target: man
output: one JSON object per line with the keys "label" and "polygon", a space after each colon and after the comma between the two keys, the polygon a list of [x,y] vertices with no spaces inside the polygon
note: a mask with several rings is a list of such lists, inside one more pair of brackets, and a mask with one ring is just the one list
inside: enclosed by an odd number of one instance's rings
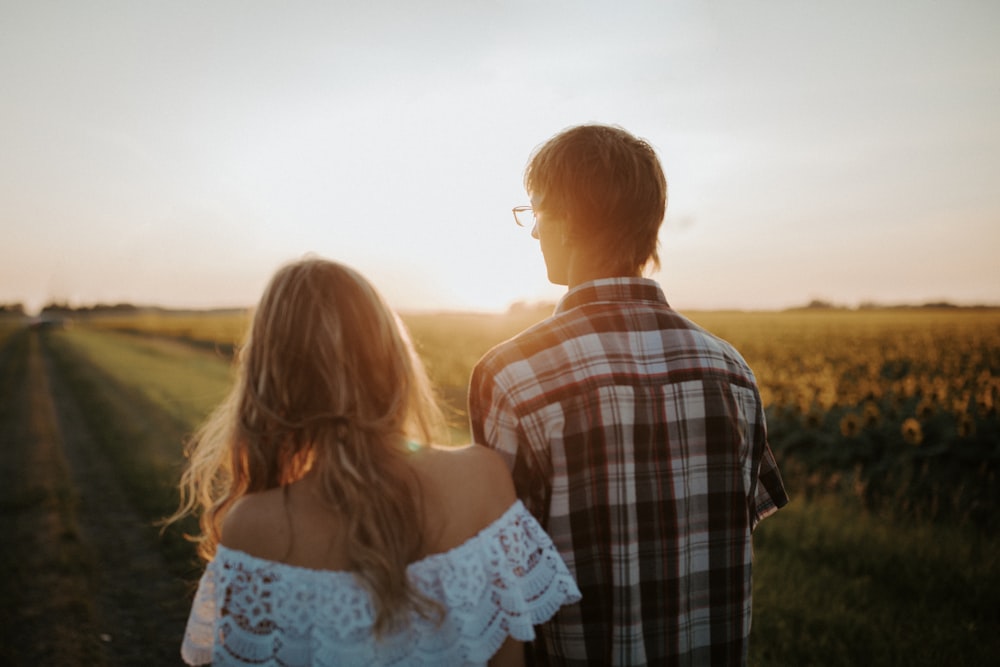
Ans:
{"label": "man", "polygon": [[469,409],[473,439],[502,453],[512,470],[518,493],[547,530],[579,582],[583,600],[560,610],[529,649],[535,664],[594,665],[745,664],[751,620],[751,533],[758,522],[788,501],[767,439],[762,404],[753,373],[736,350],[671,309],[658,283],[642,277],[646,266],[658,266],[657,236],[666,208],[666,181],[653,148],[618,127],[587,125],[566,129],[535,150],[523,177],[532,205],[515,209],[515,216],[534,213],[532,236],[539,240],[550,282],[569,287],[551,317],[488,352],[475,367],[470,384]]}

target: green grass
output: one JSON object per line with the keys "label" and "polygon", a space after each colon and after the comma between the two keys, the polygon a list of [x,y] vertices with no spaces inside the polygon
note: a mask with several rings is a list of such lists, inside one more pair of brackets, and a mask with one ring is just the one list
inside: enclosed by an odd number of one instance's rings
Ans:
{"label": "green grass", "polygon": [[26,322],[25,318],[17,316],[0,315],[0,348],[3,348],[8,338],[19,331],[23,330],[26,326]]}
{"label": "green grass", "polygon": [[68,332],[61,332],[56,337],[71,344],[77,353],[102,370],[119,383],[140,392],[153,404],[184,424],[194,425],[204,418],[215,404],[220,401],[231,384],[233,378],[231,361],[228,357],[177,341],[76,327]]}
{"label": "green grass", "polygon": [[44,381],[37,373],[37,342],[26,328],[18,327],[0,340],[0,443],[3,449],[0,471],[0,562],[4,575],[0,583],[0,624],[4,629],[4,639],[0,641],[0,664],[105,664],[98,636],[98,621],[93,597],[96,585],[94,553],[81,536],[78,520],[79,499],[71,479]]}
{"label": "green grass", "polygon": [[750,664],[759,666],[800,665],[990,665],[1000,653],[1000,540],[995,534],[981,535],[968,526],[893,521],[870,514],[851,501],[833,495],[809,501],[796,500],[760,525],[755,535],[754,608]]}
{"label": "green grass", "polygon": [[427,314],[408,314],[403,317],[430,377],[438,391],[451,426],[452,444],[467,444],[470,440],[467,409],[468,383],[472,368],[482,355],[494,345],[510,337],[550,313],[552,309],[540,310],[527,309],[514,314],[443,313]]}
{"label": "green grass", "polygon": [[[117,471],[129,498],[154,532],[154,524],[176,509],[178,498],[177,486],[184,463],[183,448],[188,437],[224,394],[230,383],[230,361],[202,349],[175,342],[76,327],[68,330],[48,332],[42,339],[52,359],[82,405],[87,423]],[[172,527],[164,534],[161,545],[176,573],[187,577],[196,566],[192,548],[182,535],[196,530],[195,521],[189,520]]]}
{"label": "green grass", "polygon": [[[790,466],[785,471],[793,502],[761,525],[755,536],[755,590],[751,665],[989,665],[1000,652],[1000,538],[994,533],[977,533],[972,524],[925,520],[892,511],[879,515],[866,510],[860,499],[838,487],[809,486],[813,472]],[[90,416],[107,442],[108,449],[151,518],[169,511],[180,469],[182,439],[213,406],[231,381],[227,358],[170,341],[78,329],[52,333],[51,344],[73,375],[81,393],[90,394]],[[521,326],[498,317],[456,316],[451,319],[430,318],[409,320],[410,328],[437,381],[446,385],[456,411],[463,408],[467,373],[480,354],[491,345],[516,332]],[[978,356],[979,376],[996,373],[992,340],[968,348]],[[749,341],[757,341],[775,321],[772,315],[743,331]],[[806,323],[818,336],[820,319]],[[833,438],[842,437],[829,423]],[[875,318],[857,323],[879,324]],[[791,421],[785,426],[802,430]]]}
{"label": "green grass", "polygon": [[136,333],[145,333],[171,337],[197,343],[207,343],[218,344],[228,349],[242,341],[250,320],[250,310],[238,309],[236,310],[192,311],[141,310],[131,312],[88,314],[80,320],[88,326],[102,329]]}

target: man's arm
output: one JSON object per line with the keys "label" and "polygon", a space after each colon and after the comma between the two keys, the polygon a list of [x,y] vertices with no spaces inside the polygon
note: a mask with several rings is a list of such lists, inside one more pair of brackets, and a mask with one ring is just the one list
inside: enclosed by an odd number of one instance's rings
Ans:
{"label": "man's arm", "polygon": [[752,507],[753,511],[751,527],[751,532],[760,521],[769,516],[788,503],[788,497],[775,459],[767,438],[766,419],[758,393],[758,408],[756,418],[755,436],[757,440],[757,446],[753,449],[760,452],[760,458]]}
{"label": "man's arm", "polygon": [[547,523],[547,519],[550,491],[547,472],[550,467],[547,461],[541,462],[525,436],[522,426],[509,397],[498,385],[494,376],[486,370],[482,362],[474,368],[470,382],[468,409],[473,442],[497,451],[507,464],[514,480],[517,495],[544,528]]}

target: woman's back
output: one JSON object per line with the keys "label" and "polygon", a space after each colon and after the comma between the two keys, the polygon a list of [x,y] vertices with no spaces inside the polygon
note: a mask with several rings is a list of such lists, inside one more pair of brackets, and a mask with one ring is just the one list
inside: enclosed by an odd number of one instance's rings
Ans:
{"label": "woman's back", "polygon": [[[340,527],[344,521],[322,496],[318,477],[311,474],[290,485],[243,497],[232,507],[223,524],[221,544],[256,557],[305,568],[338,571],[351,569],[348,547]],[[516,499],[514,488],[502,459],[494,451],[478,446],[458,448],[423,447],[412,453],[405,462],[419,484],[414,485],[420,495],[414,498],[414,506],[423,509],[423,551],[421,557],[446,551],[463,543],[503,514]]]}
{"label": "woman's back", "polygon": [[309,477],[286,487],[244,497],[226,517],[220,550],[201,581],[185,643],[185,658],[196,664],[210,659],[216,664],[256,664],[273,658],[290,665],[341,664],[485,664],[488,659],[520,663],[520,642],[534,637],[533,625],[547,620],[561,605],[579,599],[578,589],[544,532],[516,499],[508,471],[497,454],[479,446],[451,450],[424,448],[407,459],[419,484],[425,519],[424,552],[406,571],[415,589],[443,607],[442,619],[409,614],[409,625],[376,640],[372,631],[375,618],[370,594],[349,571],[349,553],[337,530],[341,522],[318,497],[318,485]]}
{"label": "woman's back", "polygon": [[236,378],[231,391],[192,437],[181,485],[181,505],[170,521],[200,513],[199,555],[209,561],[198,587],[181,652],[186,662],[245,665],[402,664],[474,664],[518,654],[516,641],[534,637],[533,624],[545,621],[578,593],[567,568],[543,530],[515,498],[510,476],[499,456],[478,446],[451,451],[407,444],[433,442],[447,427],[431,382],[400,318],[366,279],[348,266],[318,258],[306,258],[281,267],[266,286],[236,360]]}

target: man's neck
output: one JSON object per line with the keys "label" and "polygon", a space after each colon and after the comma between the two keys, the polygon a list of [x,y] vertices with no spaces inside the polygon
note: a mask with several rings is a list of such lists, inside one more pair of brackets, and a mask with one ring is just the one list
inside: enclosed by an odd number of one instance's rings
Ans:
{"label": "man's neck", "polygon": [[594,262],[574,261],[578,258],[572,257],[567,272],[567,288],[572,289],[581,284],[595,280],[609,278],[638,278],[642,277],[641,271],[637,270],[631,272],[618,270],[603,266],[599,263]]}

